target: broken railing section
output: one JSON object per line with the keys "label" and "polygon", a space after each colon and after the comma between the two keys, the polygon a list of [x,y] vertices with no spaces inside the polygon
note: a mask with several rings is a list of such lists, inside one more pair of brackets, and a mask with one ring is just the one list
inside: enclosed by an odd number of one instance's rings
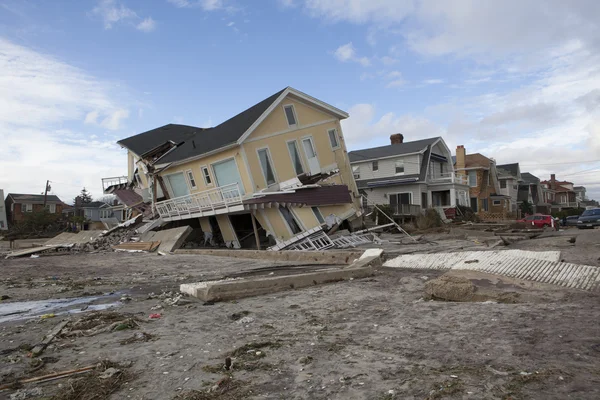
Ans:
{"label": "broken railing section", "polygon": [[[310,251],[320,251],[335,248],[345,248],[354,247],[375,242],[380,243],[379,239],[373,233],[347,234],[328,235],[324,232],[321,227],[316,227],[291,238],[267,249],[270,251],[289,250]],[[389,225],[379,227],[371,228],[371,230],[379,228],[388,227]]]}

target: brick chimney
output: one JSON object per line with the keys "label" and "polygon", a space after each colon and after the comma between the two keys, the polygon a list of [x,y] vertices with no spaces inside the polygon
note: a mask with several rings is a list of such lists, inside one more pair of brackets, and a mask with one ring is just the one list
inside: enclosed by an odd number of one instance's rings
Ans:
{"label": "brick chimney", "polygon": [[550,188],[553,190],[557,189],[556,188],[556,181],[555,174],[551,174],[550,184]]}
{"label": "brick chimney", "polygon": [[403,135],[399,133],[395,134],[392,134],[390,137],[391,144],[402,144],[403,142]]}
{"label": "brick chimney", "polygon": [[457,170],[464,169],[466,166],[466,150],[464,146],[465,145],[458,145],[456,149],[456,162],[455,169]]}

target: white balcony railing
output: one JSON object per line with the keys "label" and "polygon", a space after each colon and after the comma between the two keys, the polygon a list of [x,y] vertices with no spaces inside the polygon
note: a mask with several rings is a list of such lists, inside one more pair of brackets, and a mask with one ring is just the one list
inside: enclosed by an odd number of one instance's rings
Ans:
{"label": "white balcony railing", "polygon": [[163,220],[182,219],[197,217],[205,215],[215,215],[217,210],[227,209],[231,206],[242,205],[242,197],[238,183],[232,184],[205,191],[171,199],[156,203],[156,207],[157,211]]}
{"label": "white balcony railing", "polygon": [[121,177],[116,177],[102,178],[103,191],[106,191],[109,187],[118,185],[127,184],[129,179],[125,176],[119,176]]}
{"label": "white balcony railing", "polygon": [[436,174],[428,176],[431,183],[453,183],[467,185],[468,183],[467,177],[453,173],[446,173],[442,174]]}

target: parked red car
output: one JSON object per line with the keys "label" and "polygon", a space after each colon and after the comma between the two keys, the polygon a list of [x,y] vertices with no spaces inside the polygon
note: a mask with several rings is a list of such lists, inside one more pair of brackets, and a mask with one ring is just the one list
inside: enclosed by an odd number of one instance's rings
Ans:
{"label": "parked red car", "polygon": [[525,217],[527,218],[515,221],[518,223],[523,223],[533,226],[537,228],[555,227],[554,218],[550,215],[535,214]]}

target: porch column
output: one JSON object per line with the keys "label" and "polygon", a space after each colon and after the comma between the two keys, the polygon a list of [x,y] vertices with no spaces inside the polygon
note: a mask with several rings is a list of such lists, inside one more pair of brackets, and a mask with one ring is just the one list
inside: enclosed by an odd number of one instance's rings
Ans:
{"label": "porch column", "polygon": [[430,190],[427,191],[428,207],[433,208],[434,206],[432,199],[432,191]]}
{"label": "porch column", "polygon": [[456,190],[455,188],[451,188],[450,191],[450,204],[453,208],[454,207],[457,205],[456,202]]}

